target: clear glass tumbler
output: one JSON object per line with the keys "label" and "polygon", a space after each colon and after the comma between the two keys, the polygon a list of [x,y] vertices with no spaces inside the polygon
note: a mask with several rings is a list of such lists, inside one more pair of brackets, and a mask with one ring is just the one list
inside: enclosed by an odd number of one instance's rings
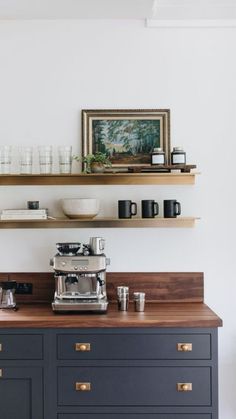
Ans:
{"label": "clear glass tumbler", "polygon": [[11,170],[12,156],[12,147],[10,146],[0,146],[0,173],[3,174],[9,174]]}
{"label": "clear glass tumbler", "polygon": [[39,160],[40,174],[51,174],[52,172],[52,163],[53,159],[52,154],[52,146],[40,146],[38,147],[39,155]]}
{"label": "clear glass tumbler", "polygon": [[59,148],[58,146],[59,165],[59,170],[60,174],[71,174],[72,162],[72,147],[70,146],[60,146]]}
{"label": "clear glass tumbler", "polygon": [[23,174],[30,174],[32,173],[33,157],[33,148],[29,146],[25,147],[21,147],[20,152],[20,173]]}

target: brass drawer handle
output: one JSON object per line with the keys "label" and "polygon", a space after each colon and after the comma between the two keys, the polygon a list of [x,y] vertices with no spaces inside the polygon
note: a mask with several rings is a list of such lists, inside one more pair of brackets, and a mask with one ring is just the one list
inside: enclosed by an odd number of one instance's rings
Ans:
{"label": "brass drawer handle", "polygon": [[192,391],[192,383],[177,383],[177,391],[182,392]]}
{"label": "brass drawer handle", "polygon": [[0,344],[0,351],[1,353],[3,349],[2,344],[1,342]]}
{"label": "brass drawer handle", "polygon": [[88,352],[91,350],[91,344],[89,343],[76,343],[75,346],[75,351]]}
{"label": "brass drawer handle", "polygon": [[3,375],[3,371],[4,370],[0,369],[0,379]]}
{"label": "brass drawer handle", "polygon": [[75,387],[77,392],[78,391],[90,391],[91,389],[91,383],[87,382],[76,382]]}
{"label": "brass drawer handle", "polygon": [[177,350],[180,352],[191,352],[192,350],[192,343],[178,343],[177,346]]}

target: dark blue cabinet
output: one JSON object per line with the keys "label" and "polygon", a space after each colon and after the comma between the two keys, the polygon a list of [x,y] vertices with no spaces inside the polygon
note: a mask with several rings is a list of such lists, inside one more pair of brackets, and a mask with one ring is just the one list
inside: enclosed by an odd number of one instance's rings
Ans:
{"label": "dark blue cabinet", "polygon": [[58,419],[210,419],[212,418],[211,414],[162,414],[164,413],[158,414],[122,414],[113,414],[110,413],[108,414],[60,414],[58,415]]}
{"label": "dark blue cabinet", "polygon": [[6,366],[1,369],[0,388],[0,418],[5,419],[11,419],[15,418],[20,419],[43,419],[43,380],[42,368],[38,367],[28,367]]}
{"label": "dark blue cabinet", "polygon": [[90,419],[218,419],[218,394],[217,329],[197,328],[75,328],[57,328],[53,329],[3,329],[0,333],[0,418],[9,419]]}

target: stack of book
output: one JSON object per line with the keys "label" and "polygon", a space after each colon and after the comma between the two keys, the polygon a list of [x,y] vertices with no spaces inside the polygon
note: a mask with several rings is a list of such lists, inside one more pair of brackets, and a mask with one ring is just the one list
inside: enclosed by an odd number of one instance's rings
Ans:
{"label": "stack of book", "polygon": [[47,219],[47,209],[5,209],[1,211],[1,215],[0,218],[2,220],[36,220]]}

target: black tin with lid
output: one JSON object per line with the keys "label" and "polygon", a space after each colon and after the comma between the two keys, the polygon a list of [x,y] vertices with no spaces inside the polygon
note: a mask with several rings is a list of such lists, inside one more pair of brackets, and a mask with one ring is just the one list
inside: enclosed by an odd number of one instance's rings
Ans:
{"label": "black tin with lid", "polygon": [[165,152],[161,149],[163,148],[158,147],[156,148],[154,148],[151,154],[151,164],[154,165],[165,165]]}
{"label": "black tin with lid", "polygon": [[186,153],[183,149],[182,147],[173,147],[173,151],[171,153],[171,164],[174,165],[178,164],[183,165],[187,164],[186,163]]}

